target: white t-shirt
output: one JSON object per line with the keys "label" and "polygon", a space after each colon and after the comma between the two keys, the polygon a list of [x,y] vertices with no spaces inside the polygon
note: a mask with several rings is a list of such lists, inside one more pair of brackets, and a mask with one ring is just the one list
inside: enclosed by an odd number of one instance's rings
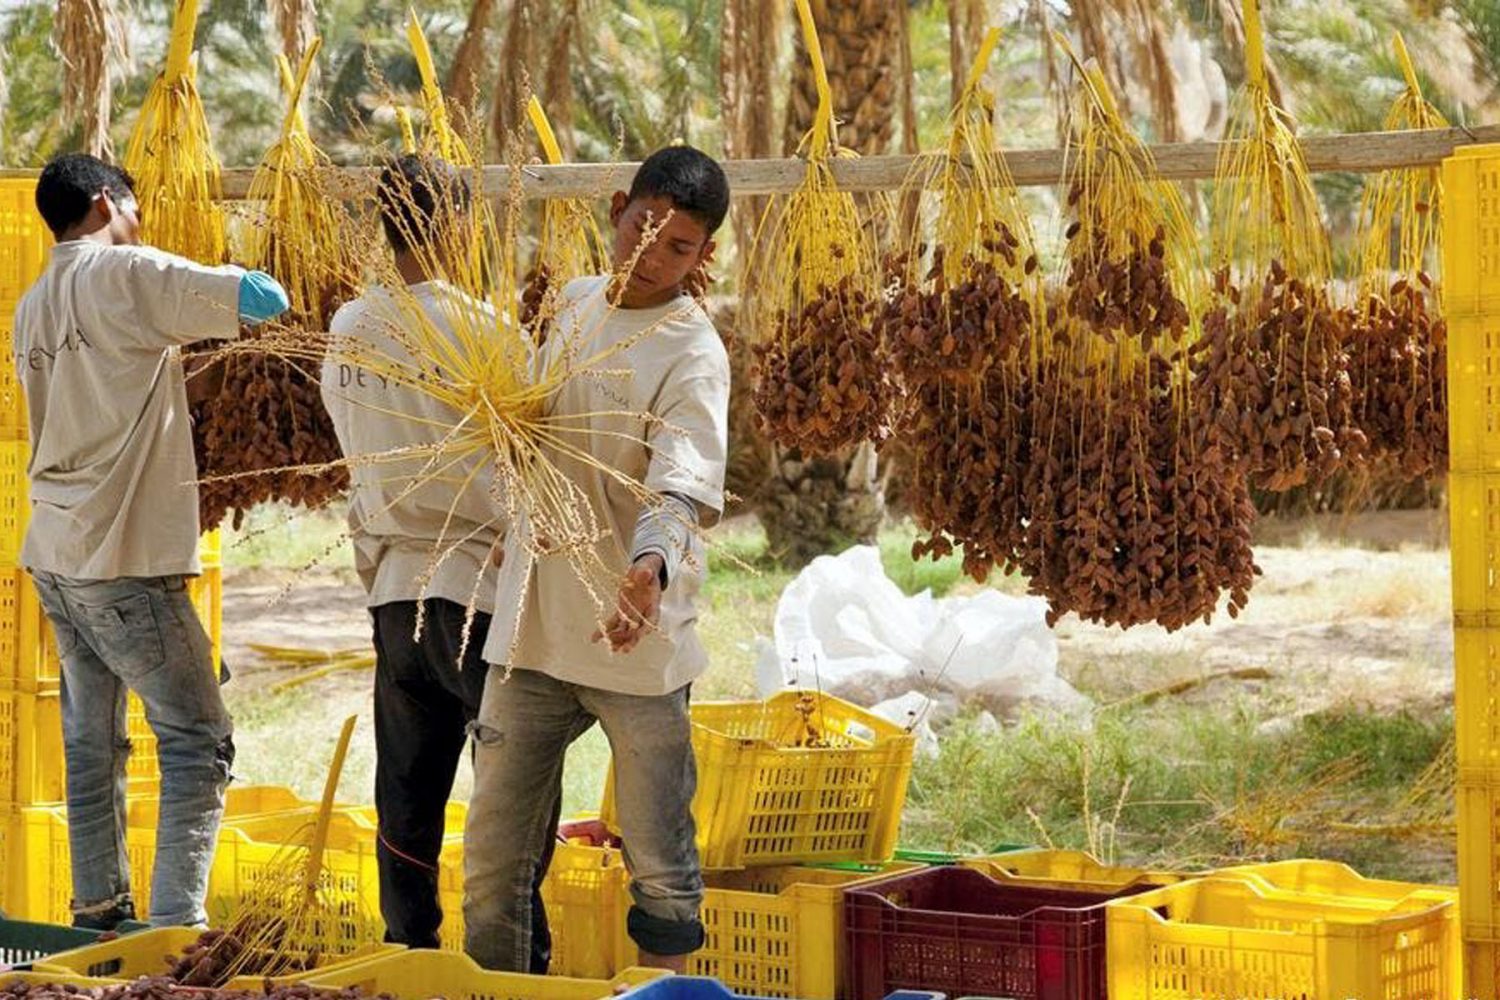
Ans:
{"label": "white t-shirt", "polygon": [[[355,461],[351,469],[352,492],[349,518],[357,568],[368,592],[368,607],[436,597],[489,613],[494,595],[494,571],[489,557],[503,525],[488,495],[491,478],[488,453],[479,452],[457,464],[441,458],[434,464],[430,452],[387,460]],[[424,339],[410,331],[412,303],[399,301],[389,290],[373,287],[335,313],[330,325],[332,335],[362,340],[362,348],[338,349],[323,366],[321,392],[345,456],[356,459],[437,444],[461,417],[456,411],[428,395],[347,362],[362,349],[416,370],[412,352]],[[435,281],[409,286],[408,290],[438,333],[458,345],[450,317],[462,310],[480,330],[497,321],[492,308],[447,284]],[[413,489],[414,479],[441,473]]]}
{"label": "white t-shirt", "polygon": [[199,574],[197,474],[179,344],[238,337],[238,292],[244,271],[236,267],[206,267],[154,248],[69,241],[53,247],[46,270],[16,306],[14,340],[15,365],[28,407],[31,451],[29,472],[32,512],[20,559],[27,568],[85,580]]}
{"label": "white t-shirt", "polygon": [[[601,362],[597,377],[570,377],[547,403],[550,416],[563,421],[569,439],[584,443],[593,458],[659,493],[676,493],[696,503],[705,527],[722,513],[730,379],[727,353],[707,314],[687,295],[650,310],[609,308],[606,277],[577,279],[565,288],[560,313],[540,353],[543,365],[570,349],[581,362],[611,345],[634,339],[628,347]],[[701,588],[705,561],[700,541],[693,539],[691,558],[680,566],[663,595],[659,629],[648,631],[631,653],[613,654],[606,644],[590,642],[599,613],[572,560],[560,553],[527,563],[524,538],[530,527],[522,522],[506,538],[506,558],[499,574],[495,617],[484,652],[487,662],[538,671],[570,683],[627,694],[656,695],[674,691],[698,677],[707,666],[707,655],[696,633],[696,598]],[[585,463],[554,453],[552,458],[589,501],[604,536],[596,547],[603,569],[594,591],[611,601],[629,564],[632,537],[641,506],[634,495],[610,476]]]}

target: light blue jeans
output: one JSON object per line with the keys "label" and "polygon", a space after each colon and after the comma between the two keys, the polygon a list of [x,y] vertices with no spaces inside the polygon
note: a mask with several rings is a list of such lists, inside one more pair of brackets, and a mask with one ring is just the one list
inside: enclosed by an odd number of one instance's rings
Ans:
{"label": "light blue jeans", "polygon": [[642,950],[664,956],[689,954],[702,946],[705,932],[699,918],[703,889],[691,804],[697,783],[686,688],[661,696],[633,696],[565,683],[535,671],[516,669],[507,680],[504,669],[492,666],[475,724],[474,782],[465,835],[465,950],[483,968],[526,973],[530,967],[534,915],[531,902],[536,869],[556,835],[555,816],[562,789],[564,755],[568,746],[598,721],[610,742],[615,769],[617,812],[633,903],[627,918],[628,934]]}
{"label": "light blue jeans", "polygon": [[79,580],[36,571],[33,575],[42,605],[55,631],[62,666],[61,701],[75,925],[94,927],[134,913],[125,843],[126,767],[131,745],[126,733],[126,689],[141,697],[148,722],[157,738],[161,791],[149,921],[156,927],[205,924],[204,901],[233,758],[232,725],[215,676],[211,645],[180,577]]}

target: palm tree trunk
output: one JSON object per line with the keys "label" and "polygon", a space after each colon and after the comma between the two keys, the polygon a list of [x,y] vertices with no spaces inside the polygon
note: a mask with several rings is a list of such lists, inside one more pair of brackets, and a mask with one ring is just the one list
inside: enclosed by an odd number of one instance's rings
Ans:
{"label": "palm tree trunk", "polygon": [[[772,471],[758,508],[772,554],[792,565],[801,565],[816,556],[851,544],[875,542],[886,509],[875,447],[864,443],[844,455],[810,459],[793,450],[773,449]],[[909,46],[904,4],[878,0],[810,0],[832,88],[841,144],[865,156],[890,152],[898,119],[903,67],[902,48]],[[811,122],[816,103],[815,82],[799,35],[784,141],[785,151],[793,153]]]}
{"label": "palm tree trunk", "polygon": [[980,0],[948,0],[951,102],[956,105],[962,95],[967,71],[982,41],[985,11]]}
{"label": "palm tree trunk", "polygon": [[63,116],[65,123],[81,125],[84,151],[107,158],[113,150],[108,130],[111,124],[114,87],[128,71],[129,55],[127,30],[118,0],[59,0],[55,13],[53,42],[63,62]]}
{"label": "palm tree trunk", "polygon": [[458,131],[468,139],[477,105],[479,75],[487,62],[485,43],[494,8],[494,0],[474,0],[470,10],[464,33],[455,55],[448,79],[447,92],[458,117],[456,124]]}
{"label": "palm tree trunk", "polygon": [[572,65],[573,48],[580,29],[579,0],[512,0],[501,50],[496,91],[491,109],[490,128],[495,147],[503,154],[512,135],[524,126],[524,103],[534,93],[544,106],[566,157],[574,153]]}
{"label": "palm tree trunk", "polygon": [[[299,66],[308,46],[317,33],[316,6],[314,0],[270,0],[270,5],[284,54],[293,67]],[[304,109],[316,90],[317,70],[315,65],[304,90],[303,101]]]}

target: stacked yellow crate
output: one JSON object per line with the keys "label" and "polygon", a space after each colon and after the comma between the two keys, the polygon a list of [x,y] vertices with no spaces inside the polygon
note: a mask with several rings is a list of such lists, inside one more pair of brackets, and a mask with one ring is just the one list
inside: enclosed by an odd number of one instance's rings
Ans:
{"label": "stacked yellow crate", "polygon": [[29,872],[25,810],[40,802],[57,802],[62,796],[62,775],[55,744],[47,739],[59,726],[57,686],[43,680],[40,634],[41,614],[30,579],[17,563],[29,506],[25,478],[28,453],[23,402],[12,359],[11,349],[15,304],[40,272],[46,251],[45,229],[33,206],[33,183],[0,179],[0,388],[0,910],[23,917]]}
{"label": "stacked yellow crate", "polygon": [[[43,859],[51,854],[50,844],[34,842],[41,827],[35,811],[55,809],[65,799],[60,714],[60,668],[55,643],[30,579],[18,561],[29,509],[26,475],[29,450],[24,402],[16,376],[12,353],[14,309],[23,292],[41,274],[49,242],[45,227],[34,207],[34,180],[0,179],[0,909],[18,918],[56,919],[56,915],[32,911],[31,904],[41,897],[35,889],[46,865],[30,856],[33,846]],[[213,640],[216,662],[221,648],[222,561],[217,533],[205,537],[202,550],[205,573],[190,585],[194,602]],[[133,792],[149,791],[158,780],[154,738],[138,698],[129,697],[126,728],[135,746],[128,769]]]}
{"label": "stacked yellow crate", "polygon": [[1464,148],[1444,163],[1444,307],[1448,322],[1450,446],[1449,498],[1453,587],[1459,780],[1459,868],[1468,996],[1500,996],[1500,145]]}

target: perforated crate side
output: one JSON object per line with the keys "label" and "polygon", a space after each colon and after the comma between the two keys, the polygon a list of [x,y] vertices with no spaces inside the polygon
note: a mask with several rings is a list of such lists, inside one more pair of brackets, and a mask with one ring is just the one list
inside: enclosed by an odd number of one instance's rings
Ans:
{"label": "perforated crate side", "polygon": [[1237,879],[1210,877],[1115,901],[1106,906],[1110,1000],[1179,1000],[1240,997],[1379,997],[1383,1000],[1455,1000],[1459,982],[1452,903],[1415,899],[1378,906],[1344,904],[1334,898],[1275,890]]}
{"label": "perforated crate side", "polygon": [[0,806],[24,806],[42,803],[57,803],[64,799],[64,779],[59,696],[55,685],[48,685],[34,692],[0,690]]}
{"label": "perforated crate side", "polygon": [[[699,777],[693,807],[702,866],[711,870],[763,865],[847,862],[873,864],[888,861],[894,854],[911,768],[915,738],[900,727],[831,696],[785,692],[763,702],[713,702],[694,705],[692,738]],[[601,816],[618,833],[613,768],[607,778]],[[815,728],[821,742],[806,746],[809,724]],[[811,704],[809,712],[798,711],[799,704]]]}
{"label": "perforated crate side", "polygon": [[44,264],[49,239],[45,225],[35,207],[35,181],[31,179],[0,178],[0,314],[8,321],[20,297],[40,273]]}
{"label": "perforated crate side", "polygon": [[1444,197],[1442,273],[1446,311],[1451,316],[1460,318],[1481,315],[1500,315],[1500,144],[1465,146],[1444,162],[1442,170]]}
{"label": "perforated crate side", "polygon": [[0,567],[0,689],[29,692],[35,692],[42,677],[41,612],[34,585],[25,569]]}
{"label": "perforated crate side", "polygon": [[942,867],[860,885],[844,892],[846,951],[844,1000],[879,1000],[896,989],[931,990],[954,996],[1010,997],[1016,1000],[1105,1000],[1105,905],[1113,894],[1052,890],[998,883],[972,868]]}
{"label": "perforated crate side", "polygon": [[1500,803],[1500,776],[1481,768],[1460,768],[1457,794],[1458,804],[1458,863],[1460,910],[1465,939],[1500,940],[1500,838]]}

